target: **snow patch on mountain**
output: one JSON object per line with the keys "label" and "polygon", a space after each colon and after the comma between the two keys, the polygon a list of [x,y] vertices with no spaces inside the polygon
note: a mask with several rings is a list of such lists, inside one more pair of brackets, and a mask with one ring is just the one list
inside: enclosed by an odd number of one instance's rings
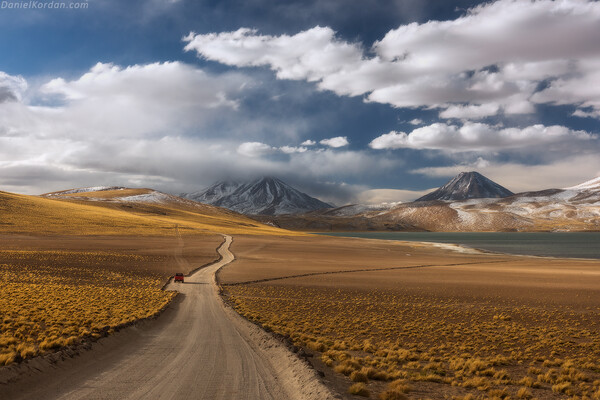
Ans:
{"label": "snow patch on mountain", "polygon": [[116,201],[126,202],[147,203],[163,204],[173,200],[178,198],[177,197],[156,191],[153,191],[148,193],[136,195],[115,198]]}
{"label": "snow patch on mountain", "polygon": [[64,191],[53,193],[52,194],[64,195],[69,194],[73,194],[84,193],[104,191],[115,190],[121,190],[125,189],[124,187],[110,186],[96,186],[92,187],[89,187],[72,189]]}
{"label": "snow patch on mountain", "polygon": [[593,179],[572,187],[565,188],[565,190],[577,190],[575,191],[587,190],[600,191],[600,177],[598,177]]}

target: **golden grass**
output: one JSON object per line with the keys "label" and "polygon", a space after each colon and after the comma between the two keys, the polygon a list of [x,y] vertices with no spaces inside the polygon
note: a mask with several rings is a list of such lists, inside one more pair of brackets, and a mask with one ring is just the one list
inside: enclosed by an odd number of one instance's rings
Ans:
{"label": "golden grass", "polygon": [[[176,226],[181,234],[204,234],[209,233],[283,235],[299,235],[299,234],[264,225],[241,215],[219,208],[191,202],[160,204],[126,203],[107,201],[94,201],[60,200],[0,192],[0,233],[36,234],[49,235],[132,235],[153,236],[176,235]],[[106,191],[109,193],[100,192],[107,198],[119,191]]]}
{"label": "golden grass", "polygon": [[[148,256],[86,251],[40,251],[0,250],[0,259],[13,261],[0,263],[0,366],[41,354],[62,347],[79,343],[88,338],[95,338],[111,332],[113,328],[143,318],[153,316],[168,304],[175,294],[159,290],[164,278],[155,273],[136,271],[117,271],[112,266],[116,264],[143,264],[150,261]],[[65,266],[56,266],[61,260],[65,260]]]}
{"label": "golden grass", "polygon": [[378,389],[383,399],[399,398],[406,392],[402,385],[408,385],[425,390],[433,384],[440,386],[436,393],[462,392],[461,399],[470,394],[472,399],[495,398],[548,398],[558,394],[581,398],[592,398],[600,389],[600,307],[588,307],[583,310],[567,305],[541,307],[500,301],[481,302],[470,304],[462,298],[438,298],[424,294],[417,295],[399,290],[364,290],[284,285],[250,284],[225,286],[225,292],[238,312],[247,318],[314,350],[325,364],[356,382],[374,391],[382,386],[371,387],[376,375],[382,380],[397,381],[396,388]]}
{"label": "golden grass", "polygon": [[370,392],[369,391],[364,383],[354,383],[347,391],[351,394],[365,397],[369,397],[370,396]]}
{"label": "golden grass", "polygon": [[[137,252],[137,247],[126,250],[128,242],[135,246],[134,237],[144,236],[147,241],[162,239],[173,242],[168,261],[173,261],[172,256],[183,258],[183,251],[197,253],[194,248],[206,246],[178,247],[178,234],[189,236],[194,235],[194,241],[214,242],[214,233],[238,234],[295,235],[290,232],[264,225],[238,214],[223,209],[174,198],[162,204],[112,201],[115,197],[148,193],[146,189],[125,190],[87,193],[83,196],[66,196],[64,200],[51,199],[0,192],[0,234],[17,247],[0,249],[0,366],[105,334],[115,327],[153,315],[167,305],[174,295],[160,290],[160,285],[172,272],[168,266],[161,267],[159,249],[152,255],[130,254]],[[49,238],[56,243],[43,249],[20,249],[15,234]],[[96,241],[100,237],[118,236],[120,252],[86,250],[86,242]],[[80,250],[55,250],[68,235],[68,243],[77,242]],[[196,254],[196,259],[204,260],[206,255]],[[100,200],[84,201],[83,197]]]}

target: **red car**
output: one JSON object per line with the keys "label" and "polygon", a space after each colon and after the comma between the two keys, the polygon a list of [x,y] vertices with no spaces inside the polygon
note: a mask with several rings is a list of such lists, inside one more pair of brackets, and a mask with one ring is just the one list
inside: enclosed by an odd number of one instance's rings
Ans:
{"label": "red car", "polygon": [[184,277],[183,273],[176,273],[174,278],[174,282],[179,282],[183,283],[184,281]]}

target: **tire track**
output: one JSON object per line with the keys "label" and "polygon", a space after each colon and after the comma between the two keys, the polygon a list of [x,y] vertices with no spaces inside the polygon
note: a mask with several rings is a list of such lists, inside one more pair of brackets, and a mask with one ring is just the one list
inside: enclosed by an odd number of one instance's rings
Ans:
{"label": "tire track", "polygon": [[512,261],[506,260],[500,261],[487,261],[445,264],[430,264],[410,266],[389,267],[377,268],[370,268],[334,271],[315,272],[279,277],[267,278],[255,280],[223,284],[223,286],[234,286],[261,283],[273,281],[289,279],[323,275],[340,274],[362,272],[372,272],[393,270],[414,269],[419,269],[437,267],[443,267],[458,266],[480,264],[484,264],[507,263]]}

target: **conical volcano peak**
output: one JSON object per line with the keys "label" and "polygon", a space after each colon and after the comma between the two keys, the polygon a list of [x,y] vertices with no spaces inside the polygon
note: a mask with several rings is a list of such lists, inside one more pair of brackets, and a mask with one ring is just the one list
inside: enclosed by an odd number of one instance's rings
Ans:
{"label": "conical volcano peak", "polygon": [[475,198],[498,198],[507,197],[513,195],[511,191],[475,171],[471,171],[460,173],[444,185],[435,191],[428,194],[415,201],[424,201],[443,200],[447,201],[458,200],[463,200]]}

